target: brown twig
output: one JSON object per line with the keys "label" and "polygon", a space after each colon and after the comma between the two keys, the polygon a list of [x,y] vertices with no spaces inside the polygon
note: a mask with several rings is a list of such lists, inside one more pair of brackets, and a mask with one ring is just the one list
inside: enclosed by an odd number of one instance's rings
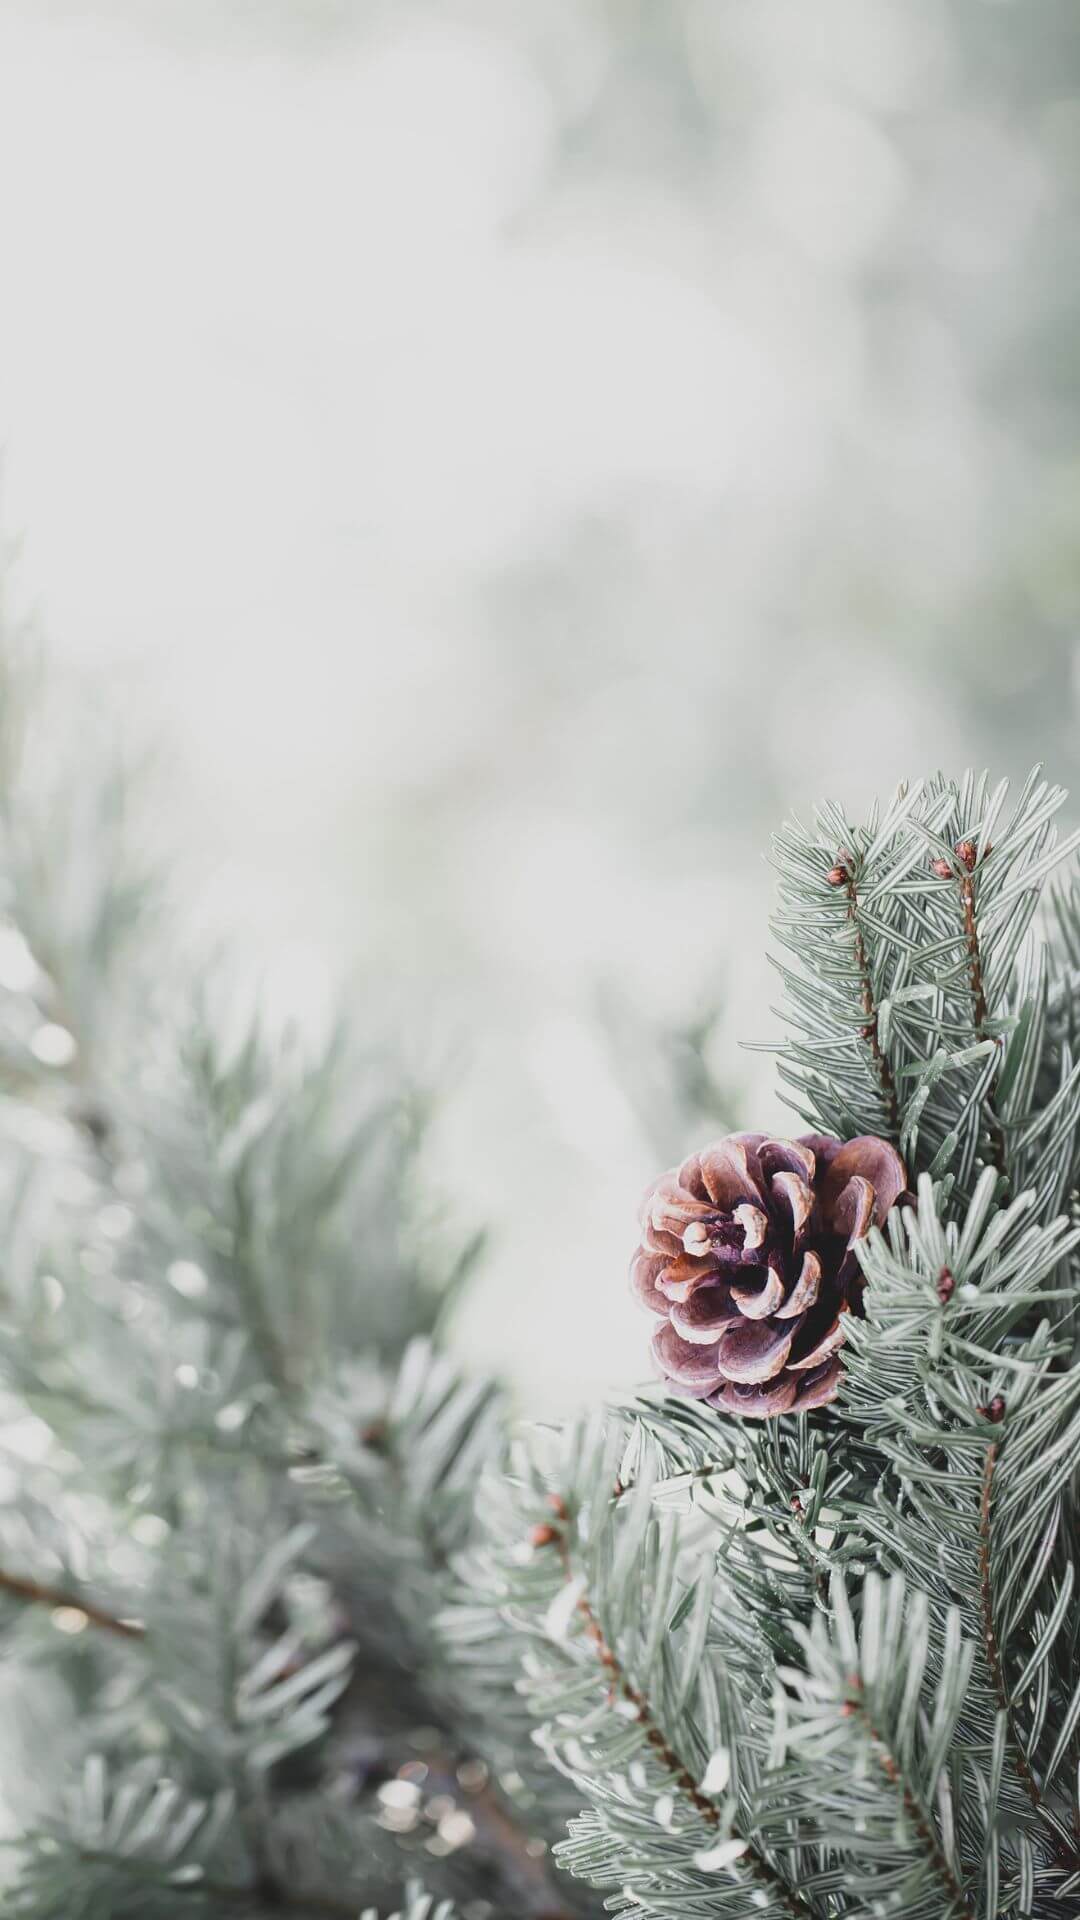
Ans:
{"label": "brown twig", "polygon": [[981,950],[976,919],[973,880],[971,874],[965,873],[960,882],[960,893],[963,910],[965,935],[967,942],[971,984],[974,1006],[974,1023],[980,1034],[984,1033],[989,1011],[986,996],[982,967]]}
{"label": "brown twig", "polygon": [[848,1703],[847,1710],[859,1714],[874,1744],[880,1766],[891,1784],[898,1789],[904,1810],[925,1848],[949,1901],[947,1911],[958,1911],[961,1920],[974,1920],[973,1912],[945,1854],[929,1817],[918,1798],[905,1779],[898,1762],[878,1730],[861,1695],[861,1687],[857,1687],[855,1699]]}
{"label": "brown twig", "polygon": [[1000,1450],[999,1443],[995,1442],[988,1447],[983,1473],[980,1509],[980,1542],[979,1549],[980,1595],[984,1648],[993,1686],[1001,1708],[1006,1714],[1016,1771],[1037,1814],[1042,1814],[1042,1797],[1030,1767],[1016,1724],[1011,1698],[1006,1684],[997,1637],[993,1606],[990,1557],[991,1516],[994,1473]]}
{"label": "brown twig", "polygon": [[[960,880],[960,893],[967,950],[975,1029],[980,1040],[988,1038],[987,1029],[989,1015],[975,905],[974,883],[971,871],[965,871]],[[991,1096],[988,1092],[985,1102],[987,1124],[995,1168],[1001,1177],[1007,1177],[1004,1133]]]}
{"label": "brown twig", "polygon": [[[634,1708],[649,1747],[705,1823],[716,1832],[723,1828],[722,1817],[714,1801],[702,1792],[686,1764],[657,1723],[645,1695],[632,1682],[608,1642],[587,1594],[581,1593],[576,1605],[600,1662],[608,1676],[613,1694],[617,1691]],[[795,1920],[807,1920],[813,1911],[796,1891],[788,1886],[750,1842],[742,1857],[755,1877],[781,1899]],[[565,1524],[543,1530],[556,1545],[568,1581],[574,1577]],[[566,1508],[556,1495],[551,1501],[560,1522],[566,1523]]]}
{"label": "brown twig", "polygon": [[899,1099],[891,1064],[881,1044],[879,1028],[879,1010],[875,999],[866,947],[858,917],[858,896],[854,876],[848,864],[839,864],[833,871],[842,874],[848,902],[848,915],[853,931],[853,949],[860,982],[860,995],[865,1020],[862,1035],[869,1045],[884,1097],[888,1129],[893,1136],[898,1136],[900,1129]]}
{"label": "brown twig", "polygon": [[826,1612],[828,1608],[828,1582],[825,1570],[821,1565],[818,1556],[817,1548],[801,1498],[797,1494],[792,1496],[790,1504],[793,1518],[792,1525],[800,1531],[813,1558],[813,1566],[812,1570],[817,1604]]}
{"label": "brown twig", "polygon": [[[982,1479],[979,1544],[980,1595],[984,1648],[992,1682],[1000,1707],[1006,1715],[1014,1768],[1029,1797],[1034,1813],[1044,1822],[1048,1817],[1041,1790],[1029,1763],[1017,1724],[999,1647],[994,1616],[990,1556],[992,1504],[995,1472],[1001,1445],[995,1441],[988,1449]],[[1080,1845],[1070,1849],[1056,1822],[1051,1821],[1055,1847],[1068,1871],[1080,1869]],[[980,1410],[995,1418],[990,1410],[1001,1397],[997,1395],[988,1408]]]}
{"label": "brown twig", "polygon": [[144,1637],[145,1629],[140,1623],[115,1616],[82,1596],[74,1595],[39,1582],[0,1570],[0,1591],[8,1593],[29,1603],[45,1606],[51,1609],[68,1609],[82,1613],[89,1623],[116,1635],[139,1639]]}

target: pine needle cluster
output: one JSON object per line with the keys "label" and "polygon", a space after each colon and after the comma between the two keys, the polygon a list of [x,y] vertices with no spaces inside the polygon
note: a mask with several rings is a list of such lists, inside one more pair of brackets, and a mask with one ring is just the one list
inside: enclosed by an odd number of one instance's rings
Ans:
{"label": "pine needle cluster", "polygon": [[778,834],[776,939],[786,1035],[777,1052],[781,1085],[802,1123],[844,1137],[875,1132],[905,1153],[915,1196],[861,1245],[866,1317],[852,1318],[837,1406],[757,1424],[657,1394],[517,1445],[510,1475],[494,1469],[480,1494],[484,1534],[459,1560],[460,1590],[445,1629],[454,1658],[481,1660],[481,1617],[520,1640],[520,1684],[540,1751],[569,1780],[582,1806],[556,1856],[618,1910],[654,1916],[905,1916],[905,1920],[1061,1920],[1080,1906],[1080,1613],[1075,1604],[1080,1446],[1078,1153],[1080,1089],[1074,1034],[1080,921],[1075,890],[1041,913],[1051,871],[1077,844],[1055,836],[1064,794],[1033,774],[1008,815],[1005,790],[973,777],[912,788],[860,825],[834,805]]}

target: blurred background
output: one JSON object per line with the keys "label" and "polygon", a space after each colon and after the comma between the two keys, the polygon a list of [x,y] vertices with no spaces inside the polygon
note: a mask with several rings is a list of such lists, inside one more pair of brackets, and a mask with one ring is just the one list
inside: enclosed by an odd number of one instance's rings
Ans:
{"label": "blurred background", "polygon": [[450,1096],[430,1176],[462,1216],[491,1222],[493,1244],[456,1336],[471,1357],[510,1372],[527,1407],[555,1410],[646,1373],[645,1328],[623,1293],[639,1190],[702,1127],[784,1123],[767,1057],[738,1047],[774,1032],[765,954],[770,828],[825,793],[858,807],[902,777],[973,762],[1075,782],[1080,653],[1080,13],[1072,0],[958,6],[937,0],[330,0],[0,0],[0,420],[6,529],[20,538],[17,580],[57,658],[119,727],[155,741],[195,928],[229,931],[269,995],[318,1021],[339,986],[438,1063]]}

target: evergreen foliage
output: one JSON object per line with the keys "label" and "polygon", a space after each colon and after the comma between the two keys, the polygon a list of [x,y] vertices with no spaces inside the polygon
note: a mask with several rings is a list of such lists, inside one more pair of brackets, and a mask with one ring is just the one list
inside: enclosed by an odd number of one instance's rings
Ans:
{"label": "evergreen foliage", "polygon": [[407,1891],[401,1920],[460,1918],[627,1911],[669,1920],[745,1915],[1063,1920],[1080,1906],[1080,1612],[1075,1603],[1080,1500],[1078,891],[1065,885],[1042,914],[1063,794],[1033,774],[1012,811],[984,778],[912,788],[860,826],[834,806],[777,836],[783,1089],[810,1127],[890,1137],[907,1157],[913,1197],[861,1244],[866,1314],[851,1320],[837,1405],[757,1424],[655,1390],[558,1427],[512,1432],[496,1385],[461,1377],[441,1345],[447,1311],[476,1251],[439,1212],[427,1176],[428,1103],[391,1058],[336,1029],[324,1047],[230,1015],[180,965],[164,888],[141,858],[119,775],[72,793],[24,673],[7,687],[0,786],[0,1170],[8,1223],[0,1320],[0,1554],[5,1909],[23,1920],[363,1914],[399,1899],[418,1863],[435,1892]]}
{"label": "evergreen foliage", "polygon": [[781,1080],[805,1123],[846,1136],[872,1130],[902,1146],[917,1194],[862,1245],[866,1319],[852,1319],[838,1406],[758,1425],[659,1395],[596,1414],[586,1427],[519,1447],[512,1482],[496,1471],[480,1494],[485,1538],[462,1557],[451,1656],[480,1658],[479,1611],[520,1637],[522,1685],[541,1747],[584,1802],[558,1857],[619,1909],[673,1917],[757,1911],[822,1920],[849,1915],[1058,1920],[1080,1903],[1080,1642],[1075,1604],[1080,1386],[1076,1332],[1080,1094],[1072,1032],[1079,922],[1075,892],[1057,896],[1055,938],[1045,946],[1036,912],[1051,868],[1076,842],[1055,843],[1054,818],[1065,796],[1033,775],[1003,826],[1004,790],[972,778],[910,790],[859,826],[834,806],[778,835],[778,937],[788,1033],[779,1053]]}
{"label": "evergreen foliage", "polygon": [[507,1736],[495,1741],[509,1794],[476,1757],[472,1705],[456,1700],[433,1654],[431,1623],[448,1590],[450,1559],[469,1536],[478,1467],[503,1445],[504,1401],[492,1381],[463,1379],[442,1350],[442,1327],[480,1246],[451,1222],[430,1179],[430,1100],[384,1043],[366,1045],[339,1023],[324,1044],[234,1011],[243,997],[216,960],[185,951],[167,887],[139,846],[146,794],[27,659],[8,661],[0,781],[0,1176],[7,1223],[0,1312],[0,1620],[6,1738],[0,1745],[0,1864],[4,1911],[35,1920],[197,1914],[352,1915],[389,1907],[418,1872],[437,1893],[414,1898],[407,1920],[445,1920],[441,1894],[467,1896],[460,1918],[560,1908]]}

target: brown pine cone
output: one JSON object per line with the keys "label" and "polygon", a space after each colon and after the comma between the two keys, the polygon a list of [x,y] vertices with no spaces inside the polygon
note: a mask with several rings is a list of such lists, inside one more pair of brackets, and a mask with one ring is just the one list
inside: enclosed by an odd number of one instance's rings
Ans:
{"label": "brown pine cone", "polygon": [[725,1137],[657,1179],[641,1203],[642,1238],[631,1268],[631,1285],[640,1303],[660,1319],[651,1344],[659,1372],[674,1390],[746,1417],[765,1418],[824,1405],[837,1395],[846,1312],[862,1313],[862,1274],[851,1246],[885,1218],[907,1187],[906,1165],[893,1146],[871,1135],[848,1141],[812,1134],[794,1141],[745,1132]]}

